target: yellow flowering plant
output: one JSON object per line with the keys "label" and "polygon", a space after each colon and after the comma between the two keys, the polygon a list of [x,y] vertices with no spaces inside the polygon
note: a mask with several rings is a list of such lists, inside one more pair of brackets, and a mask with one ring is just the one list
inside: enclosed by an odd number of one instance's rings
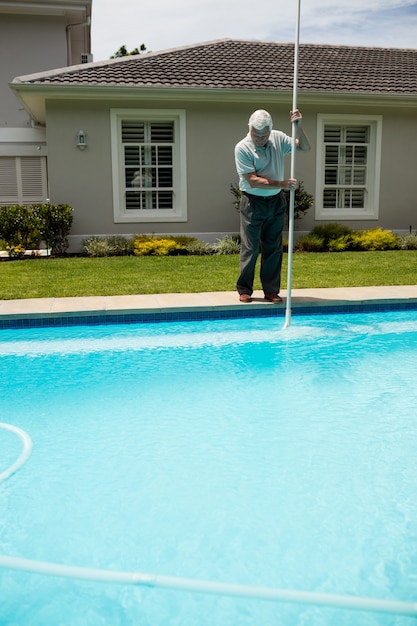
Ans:
{"label": "yellow flowering plant", "polygon": [[19,244],[17,245],[13,245],[11,246],[7,245],[6,247],[9,257],[14,258],[22,258],[27,250],[21,245]]}

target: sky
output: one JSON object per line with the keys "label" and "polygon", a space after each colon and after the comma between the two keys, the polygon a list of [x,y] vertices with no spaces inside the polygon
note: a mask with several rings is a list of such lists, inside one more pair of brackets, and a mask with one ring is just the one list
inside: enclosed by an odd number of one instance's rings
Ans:
{"label": "sky", "polygon": [[[285,42],[294,42],[296,34],[298,0],[264,0],[259,4],[250,0],[116,0],[93,0],[92,11],[92,51],[95,61],[107,60],[123,45],[130,51],[144,43],[148,52],[153,52],[215,40],[228,38],[232,39]],[[299,43],[335,44],[354,46],[417,48],[417,0],[301,0]]]}

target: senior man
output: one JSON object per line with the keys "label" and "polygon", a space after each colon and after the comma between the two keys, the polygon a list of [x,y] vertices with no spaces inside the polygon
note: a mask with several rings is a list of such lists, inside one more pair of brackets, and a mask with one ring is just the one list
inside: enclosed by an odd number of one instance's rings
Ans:
{"label": "senior man", "polygon": [[[274,130],[271,116],[266,110],[256,110],[249,119],[249,134],[235,146],[235,159],[237,172],[239,176],[239,188],[242,192],[240,206],[240,231],[241,235],[240,274],[236,285],[240,301],[246,303],[252,302],[255,266],[260,251],[261,255],[260,277],[265,299],[273,303],[283,302],[279,294],[283,251],[282,239],[287,203],[282,190],[296,189],[297,180],[293,178],[284,179],[284,157],[292,152],[292,139],[282,131]],[[302,116],[298,109],[290,112],[291,123],[296,123],[296,149],[307,152],[312,147],[302,125]]]}

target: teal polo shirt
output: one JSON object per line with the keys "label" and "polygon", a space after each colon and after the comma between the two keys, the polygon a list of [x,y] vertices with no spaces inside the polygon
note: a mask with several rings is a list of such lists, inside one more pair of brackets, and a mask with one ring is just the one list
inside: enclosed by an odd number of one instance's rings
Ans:
{"label": "teal polo shirt", "polygon": [[239,175],[239,189],[251,194],[261,196],[269,196],[277,194],[277,189],[270,189],[252,188],[243,175],[248,173],[255,172],[260,176],[273,180],[284,180],[284,157],[292,152],[292,138],[281,131],[272,130],[266,146],[261,148],[256,146],[251,138],[250,133],[235,146],[235,160],[237,172]]}

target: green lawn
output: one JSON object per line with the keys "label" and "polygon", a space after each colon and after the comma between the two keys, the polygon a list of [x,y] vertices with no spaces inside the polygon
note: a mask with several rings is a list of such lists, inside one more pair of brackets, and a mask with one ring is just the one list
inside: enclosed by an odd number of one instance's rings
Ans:
{"label": "green lawn", "polygon": [[[88,258],[82,257],[26,259],[0,262],[0,299],[110,295],[222,291],[234,290],[238,272],[239,260],[237,255],[216,255],[212,256],[123,257]],[[324,253],[294,253],[293,258],[292,289],[305,288],[356,286],[396,285],[417,284],[417,250],[405,250],[403,251]],[[287,255],[284,255],[283,278],[282,288],[286,288],[287,268]],[[257,271],[256,289],[261,289]]]}

